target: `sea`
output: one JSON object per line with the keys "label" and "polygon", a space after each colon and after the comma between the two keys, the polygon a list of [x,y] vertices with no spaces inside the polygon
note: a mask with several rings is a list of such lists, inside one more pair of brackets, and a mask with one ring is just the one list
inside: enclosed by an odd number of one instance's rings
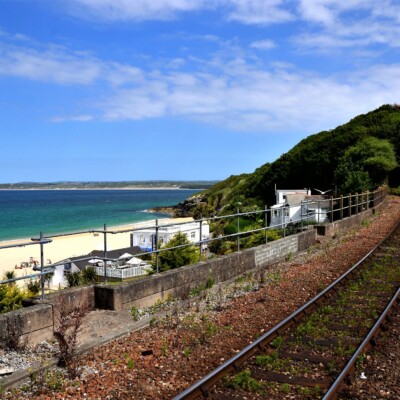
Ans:
{"label": "sea", "polygon": [[152,189],[138,190],[0,190],[0,241],[24,238],[38,237],[41,231],[45,235],[76,232],[86,230],[102,228],[104,224],[108,226],[117,226],[168,217],[168,214],[149,212],[147,210],[155,207],[176,205],[200,190],[180,189]]}

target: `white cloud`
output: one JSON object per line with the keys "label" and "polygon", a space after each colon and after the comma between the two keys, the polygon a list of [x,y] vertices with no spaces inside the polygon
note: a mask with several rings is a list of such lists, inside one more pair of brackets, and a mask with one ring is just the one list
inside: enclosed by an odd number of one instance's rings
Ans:
{"label": "white cloud", "polygon": [[293,40],[299,45],[315,48],[326,48],[365,47],[376,44],[396,47],[400,45],[398,39],[400,32],[400,5],[391,0],[382,0],[378,1],[372,0],[300,0],[299,7],[299,17],[317,26],[308,25],[304,28],[304,33],[298,36]]}
{"label": "white cloud", "polygon": [[125,21],[132,20],[136,21],[149,20],[168,20],[176,17],[178,13],[196,10],[203,7],[208,2],[204,0],[114,0],[69,0],[66,4],[72,12],[81,17],[87,18],[89,13],[92,17],[96,17],[108,21],[116,21],[120,20]]}
{"label": "white cloud", "polygon": [[290,11],[288,5],[292,2],[289,0],[262,0],[264,1],[256,0],[227,0],[226,2],[233,10],[229,12],[228,19],[236,21],[246,24],[264,24],[288,22],[295,19],[294,14]]}
{"label": "white cloud", "polygon": [[262,50],[269,50],[276,47],[276,45],[274,41],[269,39],[265,39],[265,40],[256,41],[251,43],[250,46],[250,47]]}
{"label": "white cloud", "polygon": [[68,117],[64,116],[51,117],[51,122],[57,123],[68,122],[88,122],[93,120],[94,118],[93,116],[89,115],[77,115]]}
{"label": "white cloud", "polygon": [[30,48],[1,44],[0,42],[0,50],[2,54],[0,61],[0,75],[3,74],[22,77],[37,80],[62,84],[88,84],[101,77],[101,67],[97,61],[88,57],[83,58],[81,54],[70,53],[56,49],[48,49],[44,51],[36,50]]}
{"label": "white cloud", "polygon": [[[365,70],[362,74],[358,73],[348,74],[341,79],[330,77],[322,77],[314,73],[284,68],[263,70],[242,62],[239,67],[232,69],[230,63],[221,64],[219,70],[214,70],[207,73],[180,74],[167,72],[159,76],[148,76],[141,87],[117,91],[102,105],[105,119],[118,120],[169,117],[186,118],[219,125],[231,129],[267,132],[290,132],[306,130],[310,133],[332,127],[360,113],[365,112],[386,103],[397,103],[400,86],[400,65],[380,66]],[[371,73],[376,78],[370,79]]]}
{"label": "white cloud", "polygon": [[269,65],[256,63],[243,52],[219,52],[213,55],[207,54],[193,62],[193,57],[167,60],[156,69],[150,67],[146,70],[137,66],[99,59],[86,52],[72,52],[65,48],[50,47],[39,49],[30,49],[21,45],[5,45],[0,43],[2,55],[0,62],[0,74],[62,85],[92,85],[96,90],[88,92],[102,93],[102,97],[94,99],[86,98],[84,102],[89,106],[67,116],[55,116],[52,122],[75,121],[91,121],[94,117],[111,121],[138,120],[167,117],[191,119],[234,129],[265,132],[290,132],[306,130],[310,133],[335,126],[353,116],[372,109],[384,103],[398,103],[400,90],[400,64],[368,66],[360,72],[349,72],[330,76],[300,69],[293,64],[273,60]]}

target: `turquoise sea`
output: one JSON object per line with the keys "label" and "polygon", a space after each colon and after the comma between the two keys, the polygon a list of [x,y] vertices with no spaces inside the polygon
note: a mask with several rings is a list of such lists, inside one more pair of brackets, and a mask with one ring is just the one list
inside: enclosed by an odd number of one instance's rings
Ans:
{"label": "turquoise sea", "polygon": [[199,190],[184,189],[175,190],[165,189],[161,190],[11,190],[0,190],[0,240],[6,240],[22,238],[38,237],[41,231],[46,235],[79,231],[97,228],[102,228],[104,223],[110,226],[129,224],[159,218],[166,217],[166,214],[145,212],[147,209],[159,206],[166,206],[175,205]]}

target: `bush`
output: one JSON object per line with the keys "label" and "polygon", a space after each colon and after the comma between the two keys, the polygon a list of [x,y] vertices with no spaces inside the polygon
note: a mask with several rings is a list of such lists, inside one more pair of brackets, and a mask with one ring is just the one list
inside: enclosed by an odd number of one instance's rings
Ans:
{"label": "bush", "polygon": [[81,271],[81,279],[82,283],[86,284],[95,283],[97,280],[97,275],[95,267],[91,266],[86,266],[86,268]]}
{"label": "bush", "polygon": [[[172,248],[172,247],[185,245],[185,247],[181,247],[173,249],[160,252],[158,257],[159,265],[159,271],[161,272],[180,267],[185,265],[189,265],[199,261],[199,252],[197,248],[193,245],[191,243],[185,234],[181,232],[177,232],[165,245],[166,248]],[[157,257],[153,256],[152,264],[154,271],[156,268],[156,258]]]}
{"label": "bush", "polygon": [[81,273],[80,271],[76,271],[74,272],[70,272],[66,274],[66,277],[68,284],[69,287],[79,286],[79,285],[81,281]]}
{"label": "bush", "polygon": [[36,279],[30,279],[27,284],[26,287],[27,285],[28,294],[34,296],[36,296],[39,292],[41,287],[40,282],[40,280]]}
{"label": "bush", "polygon": [[0,313],[4,313],[18,309],[22,307],[22,301],[27,297],[27,293],[19,288],[16,284],[4,284],[0,286]]}

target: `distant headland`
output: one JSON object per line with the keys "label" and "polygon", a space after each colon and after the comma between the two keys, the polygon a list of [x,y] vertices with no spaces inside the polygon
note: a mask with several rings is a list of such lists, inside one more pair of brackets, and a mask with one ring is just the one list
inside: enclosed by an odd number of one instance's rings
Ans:
{"label": "distant headland", "polygon": [[72,181],[46,182],[29,182],[7,183],[0,183],[0,190],[135,190],[158,189],[207,189],[219,181],[198,180],[200,181],[185,181],[151,180],[149,181],[80,181],[76,182]]}

